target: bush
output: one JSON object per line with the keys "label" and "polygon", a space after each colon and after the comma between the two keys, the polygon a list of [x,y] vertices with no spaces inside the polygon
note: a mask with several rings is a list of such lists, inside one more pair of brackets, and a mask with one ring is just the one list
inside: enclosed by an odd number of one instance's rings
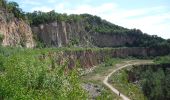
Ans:
{"label": "bush", "polygon": [[154,59],[154,62],[158,64],[165,64],[170,63],[170,56],[161,56],[163,57],[158,57]]}
{"label": "bush", "polygon": [[4,36],[1,32],[0,34],[0,43],[2,43],[4,38]]}
{"label": "bush", "polygon": [[81,89],[79,80],[78,79],[78,74],[76,69],[68,71],[65,74],[67,67],[65,66],[60,66],[55,63],[55,58],[49,56],[48,52],[42,54],[33,50],[23,50],[25,51],[18,52],[8,57],[3,65],[5,66],[5,72],[1,75],[0,76],[0,99],[14,99],[12,100],[21,99],[45,99],[50,100],[54,99],[65,100],[69,100],[84,99],[87,97],[86,96],[85,92]]}
{"label": "bush", "polygon": [[0,73],[5,70],[4,66],[5,60],[5,56],[1,54],[0,55]]}

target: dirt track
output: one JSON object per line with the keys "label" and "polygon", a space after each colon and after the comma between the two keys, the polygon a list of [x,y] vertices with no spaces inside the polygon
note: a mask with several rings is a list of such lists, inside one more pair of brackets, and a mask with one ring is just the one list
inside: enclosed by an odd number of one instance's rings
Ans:
{"label": "dirt track", "polygon": [[148,60],[149,61],[145,60],[133,60],[135,61],[131,60],[133,61],[126,61],[126,63],[122,64],[117,64],[116,67],[117,65],[116,69],[112,69],[114,70],[106,76],[103,81],[104,84],[109,88],[116,94],[122,98],[124,100],[130,100],[128,97],[121,93],[115,88],[110,84],[108,82],[109,77],[116,72],[126,67],[133,66],[131,65],[136,65],[145,64],[152,63],[152,61]]}

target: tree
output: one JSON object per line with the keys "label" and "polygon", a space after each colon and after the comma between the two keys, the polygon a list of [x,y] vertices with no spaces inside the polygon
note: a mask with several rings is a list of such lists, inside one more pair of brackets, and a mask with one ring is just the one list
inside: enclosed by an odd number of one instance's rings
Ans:
{"label": "tree", "polygon": [[170,45],[170,39],[167,39],[167,41]]}
{"label": "tree", "polygon": [[0,0],[0,8],[1,6],[6,8],[7,2],[6,0]]}
{"label": "tree", "polygon": [[0,45],[3,41],[4,37],[3,33],[0,33]]}
{"label": "tree", "polygon": [[16,18],[20,18],[24,19],[25,17],[24,13],[20,7],[19,9],[19,5],[15,2],[8,2],[7,4],[7,8],[8,12],[13,13]]}

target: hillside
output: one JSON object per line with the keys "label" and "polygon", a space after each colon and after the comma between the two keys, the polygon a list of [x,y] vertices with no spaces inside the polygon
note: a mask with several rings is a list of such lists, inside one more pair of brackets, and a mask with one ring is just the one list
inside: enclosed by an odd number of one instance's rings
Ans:
{"label": "hillside", "polygon": [[[45,12],[36,11],[29,13],[23,11],[16,2],[8,2],[5,0],[0,0],[0,100],[53,100],[121,100],[120,92],[129,98],[140,100],[144,99],[153,100],[162,99],[169,100],[170,96],[169,83],[169,79],[170,45],[170,39],[166,40],[160,37],[149,35],[138,29],[128,29],[109,22],[97,16],[86,14],[77,15],[73,14],[70,15],[57,13],[55,11]],[[149,64],[145,62],[151,62],[155,58],[155,65],[139,65],[139,69],[125,70],[121,69],[126,67],[129,68],[127,64],[131,64],[132,65],[138,62],[140,64]],[[116,93],[111,91],[103,82],[112,85],[117,89]],[[159,70],[154,71],[155,66]],[[147,67],[153,67],[153,70]],[[166,68],[161,68],[167,65]],[[166,56],[164,57],[158,57],[160,56]],[[110,72],[114,71],[114,73]]]}
{"label": "hillside", "polygon": [[87,14],[82,14],[78,15],[72,14],[71,15],[56,13],[54,10],[46,13],[45,12],[35,11],[31,13],[26,13],[22,11],[22,10],[16,2],[6,2],[5,0],[1,0],[0,6],[0,10],[1,14],[0,17],[1,21],[0,32],[3,38],[2,41],[2,45],[7,46],[35,47],[91,47],[153,47],[162,46],[167,48],[168,42],[160,37],[154,36],[149,35],[145,33],[138,29],[128,29],[111,23],[107,21],[100,18],[100,17]]}
{"label": "hillside", "polygon": [[158,44],[159,43],[166,43],[166,41],[165,40],[161,38],[156,36],[152,36],[142,32],[141,30],[137,29],[128,29],[111,23],[107,21],[100,18],[100,17],[87,14],[74,15],[73,13],[72,15],[62,14],[57,13],[54,11],[48,12],[46,13],[38,11],[39,12],[36,11],[32,13],[27,13],[28,18],[31,24],[32,30],[38,37],[39,39],[40,40],[48,46],[53,46],[57,47],[66,46],[78,46],[85,47],[83,46],[98,47],[141,47],[154,46]]}
{"label": "hillside", "polygon": [[34,43],[33,36],[31,28],[28,23],[24,20],[24,15],[20,12],[23,10],[19,10],[17,3],[11,2],[12,3],[7,3],[3,0],[0,0],[0,27],[1,43],[4,47],[5,46],[25,47],[30,48],[34,47]]}
{"label": "hillside", "polygon": [[170,90],[169,86],[170,74],[170,56],[166,56],[162,57],[158,57],[155,59],[153,64],[136,65],[130,66],[128,67],[116,72],[116,73],[111,76],[109,82],[115,87],[122,93],[129,97],[130,99],[141,100],[169,100],[170,98]]}

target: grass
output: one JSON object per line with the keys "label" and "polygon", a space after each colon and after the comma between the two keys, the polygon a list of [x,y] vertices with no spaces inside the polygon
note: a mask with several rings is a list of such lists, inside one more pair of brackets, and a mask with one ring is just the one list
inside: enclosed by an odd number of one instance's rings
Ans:
{"label": "grass", "polygon": [[115,94],[102,83],[103,80],[105,76],[109,73],[114,69],[114,65],[116,65],[116,64],[121,62],[125,60],[124,59],[116,58],[112,58],[114,59],[109,59],[105,62],[102,64],[98,66],[91,72],[87,74],[82,76],[81,79],[81,81],[82,79],[84,83],[92,83],[100,85],[104,88],[101,92],[101,95],[95,98],[98,100],[120,100],[121,98]]}
{"label": "grass", "polygon": [[115,94],[109,89],[104,85],[99,82],[96,83],[100,85],[104,88],[101,92],[101,95],[96,98],[96,100],[121,100],[121,98]]}
{"label": "grass", "polygon": [[117,58],[114,58],[106,60],[103,64],[101,64],[98,66],[91,72],[83,76],[82,77],[83,80],[90,80],[88,81],[94,80],[98,81],[98,80],[102,81],[107,74],[113,70],[115,64],[120,63],[122,60],[123,62],[123,59]]}
{"label": "grass", "polygon": [[121,70],[113,74],[109,79],[109,83],[110,83],[115,87],[122,93],[129,97],[130,99],[135,100],[146,100],[146,98],[143,93],[141,89],[140,89],[138,85],[131,83],[128,82],[128,76],[126,72],[126,69],[122,69],[124,70]]}
{"label": "grass", "polygon": [[[76,72],[71,73],[67,76],[64,75],[64,71],[63,66],[60,66],[53,62],[55,56],[49,56],[50,53],[64,51],[82,51],[89,50],[97,52],[104,51],[108,51],[113,49],[109,48],[101,48],[103,49],[95,48],[51,48],[37,49],[15,48],[9,47],[3,48],[5,47],[0,47],[0,74],[1,72],[0,79],[1,83],[0,84],[0,99],[14,99],[12,100],[19,99],[44,99],[42,98],[51,99],[55,98],[62,99],[72,99],[79,98],[84,99],[86,98],[86,94],[81,88],[79,85],[81,81],[83,80],[79,79],[78,75],[75,75]],[[121,60],[119,59],[111,59],[113,60],[108,60],[106,64],[103,64],[94,71],[93,75],[98,74],[102,76],[104,75],[102,74],[107,74],[107,70],[112,69],[112,65],[119,62]],[[118,99],[120,98],[115,95],[111,93],[109,89],[108,89],[102,85],[101,81],[96,83],[96,79],[91,81],[97,84],[101,85],[105,88],[101,91],[101,95],[95,99],[102,100],[104,99],[111,100],[116,98]],[[53,65],[56,67],[54,69],[48,67]],[[90,82],[88,81],[86,80],[86,82]]]}
{"label": "grass", "polygon": [[[50,50],[49,49],[45,49],[41,50],[35,49],[13,48],[1,48],[0,51],[0,81],[0,99],[3,100],[16,100],[20,99],[27,100],[33,99],[38,100],[44,100],[42,99],[52,100],[56,99],[65,100],[86,99],[86,92],[80,87],[81,80],[79,80],[79,76],[77,71],[76,68],[73,70],[67,71],[67,76],[64,70],[68,69],[67,66],[61,65],[59,65],[52,60],[57,59],[57,56],[47,56],[48,55]],[[46,56],[42,56],[44,53]]]}
{"label": "grass", "polygon": [[[106,57],[105,62],[99,66],[95,68],[92,72],[87,74],[83,76],[82,75],[80,80],[76,75],[73,74],[76,72],[69,74],[73,76],[72,77],[68,75],[70,77],[64,76],[64,69],[62,69],[62,66],[57,65],[54,61],[56,56],[50,56],[51,52],[70,51],[84,51],[89,50],[97,52],[103,51],[110,52],[111,48],[101,48],[103,49],[95,48],[51,48],[37,49],[15,48],[8,47],[6,48],[0,47],[0,73],[4,75],[0,75],[0,99],[3,98],[10,99],[8,98],[14,99],[23,98],[21,99],[27,98],[31,99],[32,98],[38,98],[38,99],[42,98],[46,98],[50,99],[55,98],[63,98],[67,99],[70,97],[75,98],[79,98],[86,97],[85,93],[82,90],[79,86],[80,81],[87,82],[89,82],[101,85],[104,89],[101,91],[101,95],[96,98],[96,99],[101,100],[105,99],[109,100],[113,100],[114,99],[118,100],[121,98],[117,96],[118,95],[112,93],[108,88],[104,86],[102,82],[105,76],[109,73],[115,68],[115,64],[119,63],[125,60],[125,59],[116,58],[114,59],[108,59],[111,57]],[[62,84],[62,89],[57,87],[61,87]],[[67,88],[71,86],[73,88]],[[82,97],[80,93],[84,94],[82,95]],[[51,69],[48,67],[51,66]],[[53,66],[55,66],[54,70]],[[71,89],[71,93],[70,91],[69,89]]]}

